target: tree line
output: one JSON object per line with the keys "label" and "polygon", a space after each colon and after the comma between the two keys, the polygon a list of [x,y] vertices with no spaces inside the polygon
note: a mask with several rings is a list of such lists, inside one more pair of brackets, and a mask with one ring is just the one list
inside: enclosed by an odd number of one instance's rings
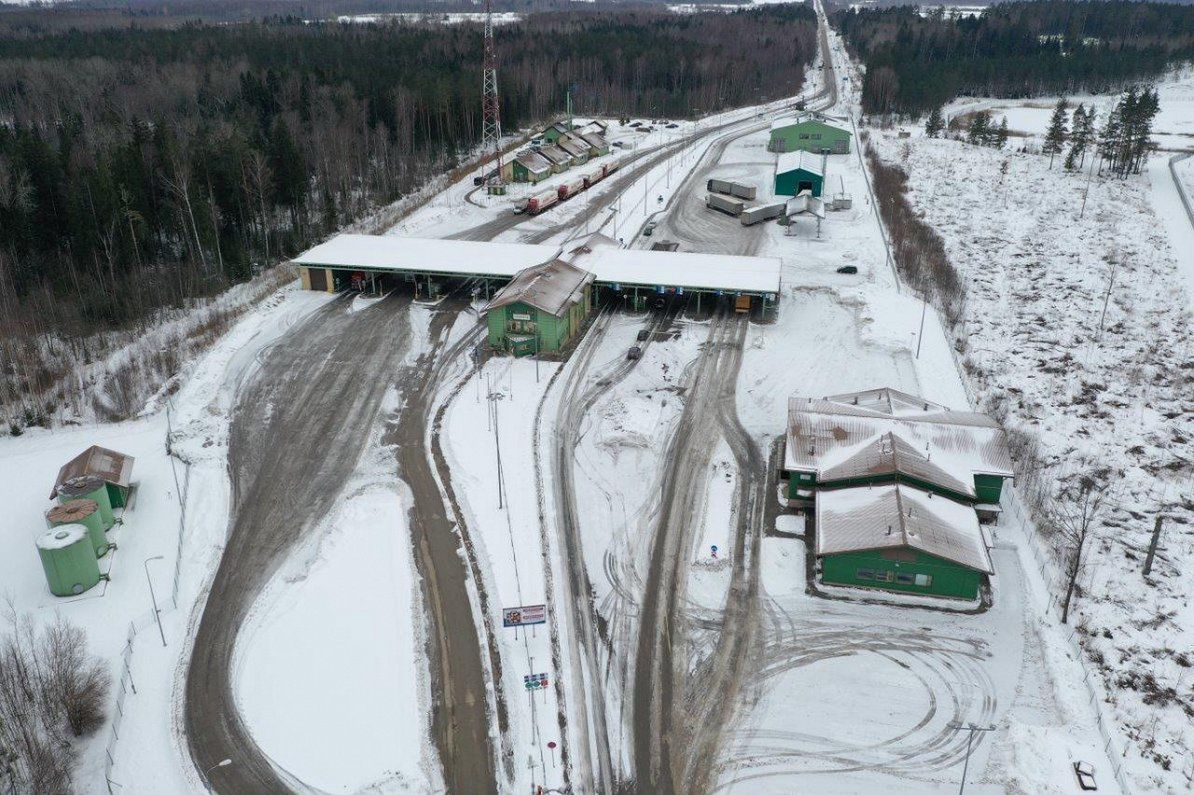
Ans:
{"label": "tree line", "polygon": [[1194,57],[1194,6],[1114,0],[1091,0],[1079,3],[1062,0],[1033,0],[991,6],[979,17],[949,18],[939,10],[922,16],[915,7],[839,11],[832,16],[851,53],[867,65],[862,90],[862,106],[864,113],[918,116],[959,95],[1013,97],[1084,92],[1109,93],[1156,77],[1174,64]]}
{"label": "tree line", "polygon": [[[478,25],[309,23],[295,17],[233,25],[181,24],[169,29],[113,28],[0,38],[0,296],[0,340],[52,331],[77,336],[133,321],[162,305],[176,306],[247,277],[257,266],[284,258],[355,218],[414,190],[427,179],[466,160],[480,139],[481,30]],[[545,120],[561,110],[570,86],[578,113],[686,116],[793,94],[815,52],[816,15],[806,6],[778,6],[721,14],[683,15],[652,11],[530,14],[522,23],[497,28],[502,116],[507,131]]]}

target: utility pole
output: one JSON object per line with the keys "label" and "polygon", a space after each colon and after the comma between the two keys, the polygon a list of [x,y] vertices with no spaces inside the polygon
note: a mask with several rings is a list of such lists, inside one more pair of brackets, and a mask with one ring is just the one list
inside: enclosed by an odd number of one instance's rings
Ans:
{"label": "utility pole", "polygon": [[919,355],[921,350],[921,345],[923,338],[923,333],[925,317],[927,310],[927,301],[922,301],[922,313],[920,321],[920,328],[917,337],[918,345],[917,343],[916,359],[919,359]]}
{"label": "utility pole", "polygon": [[963,795],[964,791],[969,760],[971,753],[974,736],[976,732],[987,732],[995,730],[996,726],[980,727],[973,723],[969,723],[964,725],[952,721],[947,727],[960,731],[967,731],[968,735],[964,765],[959,791],[959,795]]}
{"label": "utility pole", "polygon": [[492,150],[494,157],[494,175],[488,179],[488,194],[504,194],[504,184],[501,172],[501,127],[498,94],[496,50],[493,33],[492,10],[492,0],[486,0],[485,7],[482,110],[483,108],[482,151]]}
{"label": "utility pole", "polygon": [[154,615],[159,631],[163,647],[167,646],[160,618],[160,611],[156,602],[156,598],[148,568],[148,563],[154,560],[161,560],[164,556],[158,555],[146,559],[143,563],[147,581],[149,588]]}
{"label": "utility pole", "polygon": [[1150,542],[1143,570],[1143,575],[1148,576],[1151,572],[1156,550],[1158,545],[1163,521],[1163,516],[1158,514],[1156,518],[1154,528]]}

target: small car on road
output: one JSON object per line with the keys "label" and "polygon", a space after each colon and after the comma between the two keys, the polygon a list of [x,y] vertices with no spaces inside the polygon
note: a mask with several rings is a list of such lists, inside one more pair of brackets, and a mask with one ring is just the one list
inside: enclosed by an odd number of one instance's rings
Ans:
{"label": "small car on road", "polygon": [[651,236],[658,225],[658,222],[652,221],[647,223],[643,230],[643,236]]}
{"label": "small car on road", "polygon": [[636,360],[640,359],[642,355],[642,348],[638,346],[634,346],[629,349],[627,355],[627,360]]}
{"label": "small car on road", "polygon": [[853,265],[846,265],[838,268],[836,273],[843,274],[857,274],[858,270],[857,266]]}
{"label": "small car on road", "polygon": [[644,329],[639,330],[637,334],[637,341],[642,342],[647,340],[650,333],[649,329]]}

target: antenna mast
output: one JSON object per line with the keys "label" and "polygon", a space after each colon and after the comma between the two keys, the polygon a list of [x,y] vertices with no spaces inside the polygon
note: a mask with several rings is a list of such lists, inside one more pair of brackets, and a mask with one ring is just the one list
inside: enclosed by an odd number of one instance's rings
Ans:
{"label": "antenna mast", "polygon": [[492,7],[492,0],[486,0],[485,7],[484,36],[483,85],[482,109],[483,113],[482,142],[482,151],[492,150],[494,157],[494,175],[488,179],[489,192],[500,194],[505,192],[501,172],[501,128],[498,96],[496,51],[493,34]]}

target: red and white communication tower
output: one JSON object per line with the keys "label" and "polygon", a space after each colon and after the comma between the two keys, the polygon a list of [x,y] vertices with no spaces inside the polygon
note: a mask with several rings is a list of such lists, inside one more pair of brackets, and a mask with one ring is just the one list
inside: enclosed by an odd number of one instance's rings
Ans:
{"label": "red and white communication tower", "polygon": [[485,7],[484,36],[483,85],[482,107],[483,111],[482,144],[482,151],[492,151],[494,155],[493,166],[493,176],[487,180],[490,193],[504,193],[504,185],[501,174],[501,129],[497,79],[497,60],[493,33],[492,10],[492,0],[486,0]]}

